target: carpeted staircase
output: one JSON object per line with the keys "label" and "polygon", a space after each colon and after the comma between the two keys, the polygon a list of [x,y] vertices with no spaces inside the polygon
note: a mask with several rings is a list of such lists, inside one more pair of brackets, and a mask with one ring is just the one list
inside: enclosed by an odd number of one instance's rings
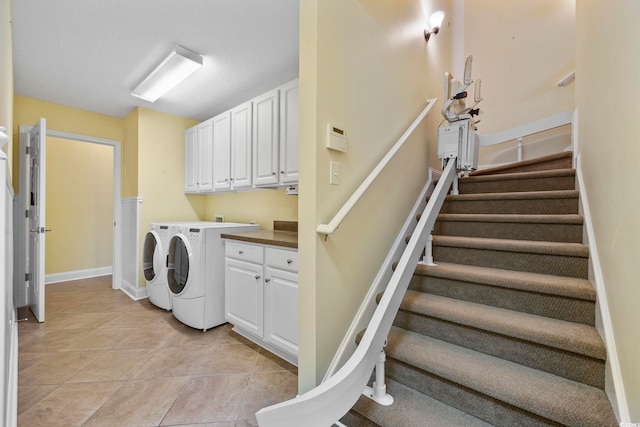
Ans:
{"label": "carpeted staircase", "polygon": [[396,399],[393,405],[385,408],[363,396],[341,422],[350,427],[375,426],[534,426],[561,425],[602,427],[618,425],[604,390],[606,349],[595,327],[595,291],[588,279],[588,247],[582,244],[583,218],[578,212],[578,193],[575,189],[575,171],[571,169],[571,152],[478,172],[459,180],[460,195],[447,197],[434,229],[433,249],[436,266],[418,266],[388,338],[386,371],[388,392]]}

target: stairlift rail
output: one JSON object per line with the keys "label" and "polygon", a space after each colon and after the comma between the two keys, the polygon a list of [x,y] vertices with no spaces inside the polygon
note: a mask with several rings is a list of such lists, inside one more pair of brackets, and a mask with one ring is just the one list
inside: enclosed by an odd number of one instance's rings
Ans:
{"label": "stairlift rail", "polygon": [[348,361],[333,375],[317,387],[293,399],[263,409],[255,414],[260,427],[327,427],[346,414],[357,401],[368,381],[374,367],[379,360],[380,354],[406,291],[418,261],[456,174],[456,161],[450,161],[447,165],[400,259],[386,289],[356,350]]}
{"label": "stairlift rail", "polygon": [[401,148],[415,130],[421,123],[430,111],[438,98],[432,98],[427,101],[427,105],[393,146],[351,196],[328,224],[319,224],[315,232],[327,236],[333,234],[357,203],[395,155]]}

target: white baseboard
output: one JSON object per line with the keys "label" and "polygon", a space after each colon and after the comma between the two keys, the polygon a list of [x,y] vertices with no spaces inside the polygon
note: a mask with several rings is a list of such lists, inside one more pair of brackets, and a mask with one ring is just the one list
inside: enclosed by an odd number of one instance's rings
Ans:
{"label": "white baseboard", "polygon": [[597,297],[596,312],[596,326],[605,343],[607,352],[605,390],[620,423],[631,423],[630,414],[624,387],[622,374],[620,368],[610,311],[608,304],[603,274],[599,259],[586,189],[584,183],[579,152],[576,158],[576,175],[580,198],[580,205],[584,218],[585,233],[590,255],[590,265],[589,278],[595,286]]}
{"label": "white baseboard", "polygon": [[71,271],[67,272],[55,273],[45,275],[45,284],[50,284],[68,281],[77,280],[108,275],[112,275],[113,269],[111,265],[106,267],[102,267],[90,269],[82,270]]}
{"label": "white baseboard", "polygon": [[148,297],[148,292],[146,287],[142,288],[138,288],[134,285],[125,280],[123,280],[121,285],[120,290],[126,294],[132,299],[137,301]]}

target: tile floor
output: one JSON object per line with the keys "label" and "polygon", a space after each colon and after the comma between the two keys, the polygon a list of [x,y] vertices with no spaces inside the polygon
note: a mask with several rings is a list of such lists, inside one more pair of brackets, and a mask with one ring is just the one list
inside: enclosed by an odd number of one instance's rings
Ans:
{"label": "tile floor", "polygon": [[294,397],[297,391],[297,375],[296,368],[231,331],[230,325],[223,325],[203,333],[181,324],[168,312],[158,309],[146,300],[135,302],[123,293],[111,290],[111,276],[46,285],[46,322],[38,324],[29,311],[29,320],[19,323],[18,426],[152,426],[193,425],[219,427],[237,427],[256,426],[255,412],[265,406]]}

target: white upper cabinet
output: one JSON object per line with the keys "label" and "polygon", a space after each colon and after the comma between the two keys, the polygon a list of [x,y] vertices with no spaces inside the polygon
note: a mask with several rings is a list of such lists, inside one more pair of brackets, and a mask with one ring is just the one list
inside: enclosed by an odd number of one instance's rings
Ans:
{"label": "white upper cabinet", "polygon": [[213,120],[209,119],[185,131],[185,193],[204,193],[213,191]]}
{"label": "white upper cabinet", "polygon": [[197,136],[197,126],[194,126],[185,130],[185,142],[184,165],[185,182],[184,187],[185,193],[197,193],[197,180],[196,176],[197,172],[196,158]]}
{"label": "white upper cabinet", "polygon": [[228,111],[213,118],[213,187],[215,191],[223,190],[227,190],[231,188],[230,173],[231,137],[231,115]]}
{"label": "white upper cabinet", "polygon": [[252,102],[249,101],[231,110],[231,183],[233,189],[239,189],[250,188],[252,185]]}
{"label": "white upper cabinet", "polygon": [[280,161],[280,183],[285,184],[290,184],[297,183],[299,179],[299,141],[298,137],[299,131],[299,85],[297,79],[280,87],[280,139],[279,143]]}
{"label": "white upper cabinet", "polygon": [[267,187],[271,188],[296,185],[299,178],[299,143],[298,139],[299,125],[299,86],[297,79],[255,98],[185,131],[185,193],[210,193],[214,192],[244,190],[256,187]]}
{"label": "white upper cabinet", "polygon": [[273,186],[278,184],[279,178],[279,171],[278,167],[279,157],[279,90],[275,89],[258,97],[253,100],[253,182],[255,186]]}

